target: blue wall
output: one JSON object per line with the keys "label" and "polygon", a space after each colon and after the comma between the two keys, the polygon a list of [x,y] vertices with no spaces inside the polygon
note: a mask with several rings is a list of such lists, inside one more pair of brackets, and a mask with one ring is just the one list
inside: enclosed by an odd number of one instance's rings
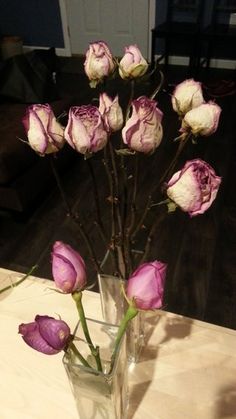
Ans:
{"label": "blue wall", "polygon": [[48,47],[64,48],[64,44],[61,19],[58,0],[0,0],[0,36],[13,35],[22,36],[24,45]]}

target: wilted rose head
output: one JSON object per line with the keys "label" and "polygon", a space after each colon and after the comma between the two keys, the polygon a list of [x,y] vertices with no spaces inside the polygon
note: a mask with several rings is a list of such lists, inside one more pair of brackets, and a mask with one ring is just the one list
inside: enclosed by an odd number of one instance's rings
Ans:
{"label": "wilted rose head", "polygon": [[196,81],[193,79],[188,79],[177,85],[172,95],[172,104],[173,108],[178,114],[182,116],[192,109],[197,107],[203,103],[204,103],[204,100],[202,92],[202,88],[201,83]]}
{"label": "wilted rose head", "polygon": [[136,78],[141,76],[145,74],[148,68],[148,64],[147,62],[142,55],[137,45],[131,45],[125,48],[125,53],[119,64],[119,73],[121,78],[123,79]]}
{"label": "wilted rose head", "polygon": [[164,286],[166,277],[166,273],[167,265],[159,261],[154,261],[152,262],[144,263],[138,267],[128,280],[127,283],[126,294],[128,299],[137,309],[146,310],[150,310],[159,309],[163,304]]}
{"label": "wilted rose head", "polygon": [[136,151],[146,153],[150,153],[154,151],[159,145],[162,139],[163,133],[161,122],[162,120],[163,114],[159,108],[157,108],[157,104],[155,100],[152,100],[144,96],[142,96],[132,102],[132,114],[126,123],[122,131],[122,137],[125,144],[127,144],[129,148]]}
{"label": "wilted rose head", "polygon": [[97,107],[90,105],[85,105],[83,106],[75,106],[70,108],[69,115],[68,123],[65,129],[65,138],[69,145],[77,151],[83,154],[96,152],[104,148],[107,143],[108,136],[102,116]]}
{"label": "wilted rose head", "polygon": [[86,275],[85,264],[79,252],[75,251],[71,246],[60,241],[56,241],[53,246],[52,257],[52,272],[54,281],[57,287],[61,290],[66,293],[72,293],[77,290],[80,291],[85,287],[87,280]]}
{"label": "wilted rose head", "polygon": [[35,104],[27,107],[25,115],[22,120],[30,146],[35,151],[39,154],[42,155],[58,152],[63,146],[65,142],[64,135],[64,130],[62,126],[58,123],[52,109],[49,104]]}
{"label": "wilted rose head", "polygon": [[216,131],[218,127],[221,110],[220,106],[212,101],[207,102],[209,103],[205,103],[197,107],[186,113],[186,114],[182,122],[181,132],[185,132],[191,131],[195,135],[208,136],[212,134]]}
{"label": "wilted rose head", "polygon": [[99,97],[99,110],[102,116],[105,123],[106,130],[109,132],[113,132],[117,131],[122,128],[123,122],[123,115],[122,110],[119,104],[118,97],[117,95],[114,99],[113,99],[109,97],[106,93],[101,93]]}
{"label": "wilted rose head", "polygon": [[26,343],[28,345],[34,349],[45,354],[50,355],[57,354],[66,347],[69,342],[70,338],[70,328],[64,321],[55,319],[46,315],[42,316],[38,315],[35,317],[35,321],[27,324],[21,324],[19,327],[19,332]]}
{"label": "wilted rose head", "polygon": [[203,160],[199,159],[196,159],[189,161],[184,165],[183,169],[175,173],[169,181],[167,185],[167,194],[170,199],[185,212],[188,212],[191,217],[199,214],[203,214],[211,205],[216,198],[221,181],[221,178],[217,176],[213,168]]}
{"label": "wilted rose head", "polygon": [[88,49],[86,53],[86,57],[84,65],[85,72],[91,82],[90,85],[92,87],[96,87],[97,84],[103,80],[105,76],[109,76],[113,72],[115,68],[115,63],[112,56],[111,52],[107,44],[103,41],[99,41],[90,44]]}

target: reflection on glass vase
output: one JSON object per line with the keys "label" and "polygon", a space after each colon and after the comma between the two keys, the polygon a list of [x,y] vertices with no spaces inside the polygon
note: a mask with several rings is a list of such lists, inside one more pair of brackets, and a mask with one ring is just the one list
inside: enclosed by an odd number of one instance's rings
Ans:
{"label": "reflection on glass vase", "polygon": [[[98,279],[99,288],[103,319],[106,322],[115,325],[119,325],[128,305],[123,293],[122,287],[125,283],[124,280],[111,275],[99,274]],[[144,345],[145,321],[145,312],[139,312],[137,316],[129,323],[126,334],[127,338],[127,346],[128,362],[130,363],[137,362],[141,351]]]}
{"label": "reflection on glass vase", "polygon": [[[110,362],[116,335],[118,328],[105,323],[90,319],[87,319],[88,328],[94,345],[99,346],[103,372],[98,372],[96,365],[90,351],[87,343],[84,339],[83,331],[79,322],[76,330],[74,342],[77,348],[86,360],[91,366],[91,368],[86,367],[76,358],[71,350],[68,350],[63,357],[63,361],[71,386],[76,403],[80,419],[126,419],[128,407],[128,376],[126,346],[126,336],[122,340],[112,369],[110,372]],[[112,327],[114,332],[110,333]]]}

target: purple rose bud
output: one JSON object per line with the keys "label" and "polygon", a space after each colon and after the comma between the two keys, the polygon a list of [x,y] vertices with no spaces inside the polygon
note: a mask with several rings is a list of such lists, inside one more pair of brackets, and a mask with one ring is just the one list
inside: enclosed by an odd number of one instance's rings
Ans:
{"label": "purple rose bud", "polygon": [[159,145],[162,139],[163,133],[161,122],[162,121],[163,113],[157,107],[156,101],[150,99],[144,96],[142,96],[132,102],[132,114],[122,131],[122,135],[124,143],[133,150],[145,153],[150,153],[154,151]]}
{"label": "purple rose bud", "polygon": [[221,112],[221,108],[217,104],[212,101],[207,102],[209,103],[205,103],[187,112],[182,122],[181,132],[190,131],[195,135],[209,136],[214,133],[217,129]]}
{"label": "purple rose bud", "polygon": [[117,96],[113,99],[112,99],[105,93],[101,93],[99,99],[99,110],[102,116],[105,123],[105,126],[108,132],[113,132],[117,131],[122,128],[123,122],[123,117],[122,110],[119,104],[118,100],[118,96]]}
{"label": "purple rose bud", "polygon": [[148,68],[148,64],[147,62],[142,55],[137,45],[129,45],[131,46],[125,48],[125,54],[121,60],[119,64],[119,73],[121,78],[123,79],[136,78],[141,76],[145,74]]}
{"label": "purple rose bud", "polygon": [[96,87],[97,84],[102,81],[105,76],[108,76],[114,71],[115,65],[112,55],[106,43],[102,41],[96,42],[90,44],[88,49],[86,53],[86,59],[84,64],[85,72],[89,79],[91,83],[90,84],[91,87]]}
{"label": "purple rose bud", "polygon": [[59,241],[56,241],[53,246],[52,259],[52,270],[53,278],[57,287],[61,290],[66,293],[72,293],[77,290],[82,290],[85,286],[87,281],[86,274],[85,265],[84,261],[78,252],[76,251],[69,245]]}
{"label": "purple rose bud", "polygon": [[49,104],[37,104],[36,105],[32,105],[27,108],[26,113],[22,120],[30,146],[34,150],[41,155],[43,155],[58,152],[63,146],[65,142],[64,135],[64,130],[62,126],[58,123],[52,110]]}
{"label": "purple rose bud", "polygon": [[102,117],[99,111],[95,106],[89,105],[85,105],[83,106],[79,106],[71,107],[69,112],[69,116],[68,123],[65,129],[65,138],[69,145],[77,151],[83,154],[96,152],[104,148],[107,143],[108,137]]}
{"label": "purple rose bud", "polygon": [[128,299],[134,303],[137,309],[145,310],[149,310],[158,309],[163,306],[163,302],[164,286],[165,282],[167,265],[159,261],[152,261],[154,262],[145,263],[139,266],[127,281],[127,285],[126,294]]}
{"label": "purple rose bud", "polygon": [[50,355],[56,354],[65,348],[69,341],[70,337],[70,328],[64,321],[55,319],[46,315],[44,316],[37,315],[35,318],[35,321],[27,324],[21,324],[19,327],[19,332],[22,336],[23,340],[31,347],[36,350],[45,354]]}
{"label": "purple rose bud", "polygon": [[175,173],[169,181],[167,185],[167,194],[170,199],[185,212],[188,212],[191,217],[199,214],[203,214],[211,205],[215,199],[222,179],[216,175],[214,169],[207,163],[199,159],[195,159],[190,161],[189,161],[184,165],[183,169]]}
{"label": "purple rose bud", "polygon": [[172,98],[172,105],[174,110],[181,116],[185,114],[192,109],[197,107],[204,103],[204,100],[202,92],[202,88],[201,83],[196,81],[192,79],[188,79],[177,85],[173,93]]}

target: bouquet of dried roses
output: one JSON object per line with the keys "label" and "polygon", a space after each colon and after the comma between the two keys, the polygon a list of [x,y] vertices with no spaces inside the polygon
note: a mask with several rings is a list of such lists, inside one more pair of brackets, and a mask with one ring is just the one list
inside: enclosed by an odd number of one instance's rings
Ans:
{"label": "bouquet of dried roses", "polygon": [[[136,45],[126,46],[124,55],[120,61],[113,57],[108,45],[103,41],[91,43],[86,54],[84,68],[92,88],[97,88],[98,107],[93,104],[70,107],[67,124],[64,128],[55,117],[48,103],[29,106],[23,121],[28,139],[28,143],[40,156],[53,155],[59,152],[66,142],[77,152],[83,155],[89,164],[94,190],[94,205],[96,209],[96,218],[95,223],[104,249],[103,254],[107,252],[111,255],[113,275],[126,279],[138,265],[147,261],[153,235],[159,221],[158,209],[160,204],[166,205],[166,212],[173,211],[178,207],[192,217],[205,212],[216,198],[221,179],[207,162],[197,159],[187,161],[183,168],[174,173],[174,169],[180,155],[187,142],[195,142],[198,136],[209,136],[217,130],[221,108],[215,102],[205,102],[202,92],[201,84],[191,79],[186,80],[178,85],[173,92],[171,98],[173,110],[178,113],[180,123],[179,134],[175,140],[179,142],[176,154],[167,167],[160,180],[153,179],[146,201],[141,204],[137,200],[140,176],[139,169],[139,159],[146,159],[146,164],[157,151],[163,137],[162,119],[164,114],[159,108],[155,99],[162,87],[163,75],[159,72],[161,81],[149,96],[143,95],[136,98],[136,86],[146,82],[152,73],[147,62]],[[99,152],[103,153],[101,161],[106,173],[108,189],[106,202],[101,204],[110,206],[109,214],[110,220],[105,229],[101,215],[99,189],[99,181],[92,166],[93,156]],[[91,255],[91,259],[97,272],[102,272],[102,262],[94,250],[92,241],[78,212],[74,213],[67,204],[67,209],[71,217],[75,221]],[[119,94],[111,98],[106,91],[107,80],[118,80],[125,84],[125,89],[130,91],[129,99],[122,108],[119,102]],[[144,233],[143,247],[137,259],[134,251],[141,229]],[[151,226],[146,222],[151,208],[154,212]],[[157,191],[161,192],[162,199],[157,205],[155,202],[155,195]]]}
{"label": "bouquet of dried roses", "polygon": [[[95,42],[90,45],[86,55],[84,67],[92,88],[98,89],[98,107],[93,104],[70,107],[67,124],[63,126],[56,118],[49,104],[37,104],[29,107],[23,121],[28,139],[28,143],[40,156],[54,155],[60,151],[66,142],[88,161],[94,193],[94,205],[96,209],[96,225],[104,252],[111,256],[112,274],[117,277],[128,280],[123,283],[123,295],[127,302],[127,308],[123,314],[116,334],[108,370],[100,353],[100,348],[91,337],[82,303],[83,290],[87,287],[87,278],[84,259],[69,245],[58,241],[53,245],[52,260],[52,271],[55,284],[59,292],[72,295],[77,307],[84,338],[91,354],[85,357],[75,343],[75,333],[71,333],[69,326],[62,320],[38,314],[33,322],[20,325],[19,332],[27,344],[38,351],[51,355],[64,350],[70,359],[75,358],[86,368],[110,375],[113,369],[122,340],[129,325],[139,312],[159,309],[163,304],[164,285],[166,276],[166,264],[157,260],[148,262],[153,235],[162,216],[179,208],[193,217],[203,213],[211,206],[217,195],[221,179],[207,162],[197,159],[187,161],[181,169],[175,172],[175,167],[181,153],[187,142],[196,142],[198,136],[208,136],[214,133],[218,126],[221,110],[217,104],[211,101],[205,102],[200,83],[192,79],[188,79],[176,86],[171,97],[172,109],[178,114],[180,123],[179,134],[175,140],[179,142],[176,154],[170,161],[160,179],[153,179],[146,200],[140,205],[138,194],[140,176],[139,169],[139,159],[146,159],[146,164],[155,155],[163,137],[162,119],[164,114],[159,108],[155,99],[163,84],[163,74],[159,72],[160,82],[151,94],[136,97],[136,86],[151,77],[152,71],[136,45],[127,46],[124,55],[120,61],[113,57],[106,42]],[[103,263],[94,250],[93,243],[78,212],[72,211],[67,202],[58,175],[53,165],[54,172],[69,215],[79,228],[80,233],[86,244],[96,270],[100,275],[103,271]],[[98,153],[102,153],[101,163],[106,172],[108,189],[105,205],[109,205],[109,221],[105,224],[101,217],[100,204],[99,183],[92,165],[93,156]],[[128,100],[121,107],[118,94],[112,98],[106,91],[107,81],[118,79],[124,83],[126,89],[130,92]],[[141,252],[135,251],[141,230],[145,233]],[[165,205],[165,211],[161,216],[157,213],[161,205]],[[146,221],[152,208],[151,224]],[[156,195],[162,199],[155,203]],[[122,413],[114,418],[126,416]]]}

